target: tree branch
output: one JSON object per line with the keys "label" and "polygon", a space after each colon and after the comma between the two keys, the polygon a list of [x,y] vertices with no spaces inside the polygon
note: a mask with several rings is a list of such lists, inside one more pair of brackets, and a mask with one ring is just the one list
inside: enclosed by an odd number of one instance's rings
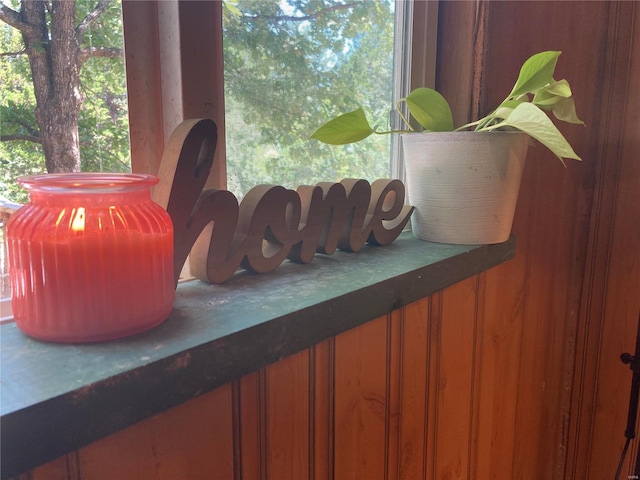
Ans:
{"label": "tree branch", "polygon": [[85,48],[80,50],[78,54],[78,62],[79,66],[83,65],[88,59],[92,57],[113,58],[117,58],[122,57],[124,52],[122,48],[112,47],[91,47],[89,48]]}
{"label": "tree branch", "polygon": [[[27,133],[16,133],[10,135],[18,135],[40,139],[40,130],[36,127],[34,128],[29,122],[22,118],[18,115],[15,115],[11,110],[6,117],[3,122],[5,126],[8,125],[14,125],[18,127],[17,129]],[[6,138],[7,134],[4,135]]]}
{"label": "tree branch", "polygon": [[25,46],[22,50],[15,52],[0,52],[0,57],[16,57],[25,54],[26,54],[27,51]]}
{"label": "tree branch", "polygon": [[0,20],[17,29],[23,31],[30,26],[21,20],[19,12],[12,9],[6,5],[2,2],[0,2]]}
{"label": "tree branch", "polygon": [[20,140],[27,141],[35,143],[40,144],[42,143],[41,138],[30,135],[24,134],[9,134],[5,135],[0,135],[0,141],[9,141]]}
{"label": "tree branch", "polygon": [[0,20],[4,21],[4,22],[20,31],[24,35],[35,35],[36,31],[33,25],[27,22],[23,21],[21,13],[14,10],[9,7],[0,1]]}
{"label": "tree branch", "polygon": [[90,27],[105,11],[113,0],[99,0],[97,5],[79,24],[76,28],[76,32],[79,37],[83,35]]}

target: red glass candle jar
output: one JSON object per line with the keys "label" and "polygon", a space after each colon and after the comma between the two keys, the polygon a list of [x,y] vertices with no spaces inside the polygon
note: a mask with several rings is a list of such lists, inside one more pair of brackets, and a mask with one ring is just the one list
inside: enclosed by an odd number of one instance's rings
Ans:
{"label": "red glass candle jar", "polygon": [[18,327],[30,336],[50,341],[71,342],[89,342],[106,340],[138,333],[157,325],[168,317],[174,301],[173,256],[173,227],[168,213],[150,199],[150,189],[159,180],[152,175],[79,173],[37,175],[18,178],[18,183],[29,191],[30,202],[17,211],[7,225],[7,237],[14,318]]}

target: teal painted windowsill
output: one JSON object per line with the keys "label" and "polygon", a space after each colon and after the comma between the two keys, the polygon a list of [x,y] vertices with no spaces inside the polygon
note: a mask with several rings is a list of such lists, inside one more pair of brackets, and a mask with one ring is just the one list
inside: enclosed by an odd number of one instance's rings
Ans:
{"label": "teal painted windowsill", "polygon": [[515,238],[496,245],[471,246],[440,244],[417,240],[409,233],[403,233],[393,244],[383,247],[366,246],[358,253],[338,252],[330,256],[316,255],[312,263],[303,265],[286,262],[271,274],[257,275],[241,272],[225,284],[212,285],[199,281],[190,281],[179,285],[172,314],[163,324],[143,334],[111,342],[81,345],[45,343],[27,337],[12,323],[0,325],[1,437],[2,479],[21,473],[198,396],[246,374],[431,294],[512,258],[515,254]]}

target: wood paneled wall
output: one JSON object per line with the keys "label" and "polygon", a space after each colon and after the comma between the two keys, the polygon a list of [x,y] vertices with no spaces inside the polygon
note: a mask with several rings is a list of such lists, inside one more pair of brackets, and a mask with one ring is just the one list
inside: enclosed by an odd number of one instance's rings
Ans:
{"label": "wood paneled wall", "polygon": [[[519,368],[515,390],[515,434],[509,478],[612,479],[623,445],[631,374],[618,358],[622,352],[634,350],[640,300],[640,98],[636,90],[640,82],[640,34],[637,2],[585,2],[488,2],[483,12],[481,46],[475,45],[476,74],[477,106],[482,113],[488,111],[510,90],[518,65],[533,52],[549,49],[562,50],[556,76],[571,81],[579,113],[587,125],[563,128],[583,158],[583,163],[571,162],[565,168],[539,146],[530,151],[514,229],[519,241],[519,257],[505,268],[513,269],[513,281],[521,287],[520,303],[511,295],[505,304],[518,305],[521,318]],[[495,279],[504,288],[507,279]],[[493,471],[494,478],[507,478]]]}
{"label": "wood paneled wall", "polygon": [[483,423],[478,421],[478,411],[482,409],[477,393],[483,380],[481,376],[484,313],[479,303],[483,274],[326,341],[167,412],[129,428],[31,472],[29,478],[48,480],[58,478],[106,479],[153,478],[192,479],[202,478],[239,479],[407,479],[480,478],[475,474],[486,455],[478,439]]}
{"label": "wood paneled wall", "polygon": [[[540,147],[530,149],[514,225],[518,243],[516,259],[293,356],[30,472],[25,478],[40,479],[71,478],[280,479],[607,479],[612,478],[623,446],[631,372],[619,360],[620,352],[633,352],[640,301],[640,46],[638,2],[480,2],[442,2],[440,6],[438,84],[456,107],[455,117],[462,120],[475,110],[486,112],[510,90],[520,64],[531,53],[546,49],[562,49],[557,75],[571,81],[580,114],[587,124],[563,129],[585,160],[564,166]],[[630,474],[628,460],[622,478]],[[457,87],[470,88],[460,95]]]}

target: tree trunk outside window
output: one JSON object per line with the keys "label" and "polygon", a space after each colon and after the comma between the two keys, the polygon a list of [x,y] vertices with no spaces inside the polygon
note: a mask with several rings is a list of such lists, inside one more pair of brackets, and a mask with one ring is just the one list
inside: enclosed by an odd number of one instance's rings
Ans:
{"label": "tree trunk outside window", "polygon": [[42,144],[47,171],[51,173],[60,172],[76,172],[81,170],[78,124],[79,113],[83,100],[80,90],[80,70],[85,60],[91,56],[122,56],[121,48],[80,48],[80,41],[90,26],[101,15],[112,0],[98,0],[95,9],[76,25],[76,0],[23,0],[20,4],[20,10],[16,11],[0,3],[0,19],[21,32],[32,73],[36,102],[35,116],[39,131],[39,138],[33,139]]}

